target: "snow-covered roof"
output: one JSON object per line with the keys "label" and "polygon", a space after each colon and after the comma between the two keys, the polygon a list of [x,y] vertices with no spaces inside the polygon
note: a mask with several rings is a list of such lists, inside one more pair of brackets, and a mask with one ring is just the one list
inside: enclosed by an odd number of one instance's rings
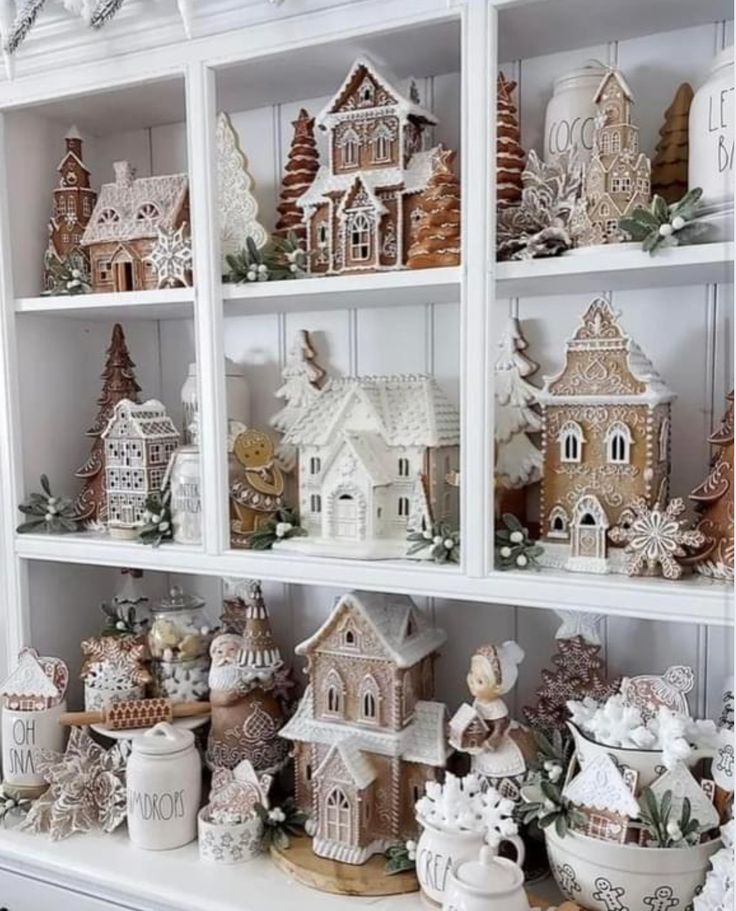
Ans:
{"label": "snow-covered roof", "polygon": [[604,752],[587,762],[585,766],[564,789],[563,796],[574,804],[587,809],[615,813],[634,820],[639,817],[640,810],[638,802],[625,782],[621,773],[611,757]]}
{"label": "snow-covered roof", "polygon": [[454,714],[450,720],[449,729],[452,736],[459,739],[465,732],[472,723],[479,721],[483,727],[487,727],[485,721],[475,708],[471,705],[467,703],[463,703]]}
{"label": "snow-covered roof", "polygon": [[599,102],[604,89],[609,80],[613,78],[617,81],[627,99],[633,103],[634,101],[634,96],[630,87],[620,71],[616,69],[609,68],[602,78],[597,89],[593,100],[596,104]]}
{"label": "snow-covered roof", "polygon": [[406,168],[380,168],[336,174],[332,174],[329,165],[321,165],[315,178],[305,193],[295,202],[303,208],[324,203],[326,195],[347,193],[357,179],[361,180],[367,191],[375,198],[375,190],[401,186],[401,193],[413,193],[420,192],[427,186],[433,170],[434,156],[439,146],[431,149],[417,152],[411,158]]}
{"label": "snow-covered roof", "polygon": [[47,674],[43,666],[33,652],[25,649],[19,656],[18,663],[15,668],[0,686],[0,695],[28,698],[40,698],[57,699],[62,695],[57,687]]}
{"label": "snow-covered roof", "polygon": [[686,797],[691,805],[691,817],[699,822],[700,831],[704,832],[718,826],[720,817],[718,811],[695,778],[683,762],[677,762],[673,768],[666,771],[655,781],[650,786],[653,794],[660,802],[666,791],[672,792],[671,817],[676,820],[681,819],[683,804]]}
{"label": "snow-covered roof", "polygon": [[178,174],[136,178],[134,169],[126,161],[115,163],[116,180],[101,187],[97,203],[81,240],[83,246],[101,242],[124,241],[157,237],[159,229],[174,230],[180,212],[187,199],[188,189],[188,174]]}
{"label": "snow-covered roof", "polygon": [[[435,124],[439,121],[432,113],[410,98],[397,90],[398,79],[385,71],[381,72],[372,60],[362,54],[354,61],[341,85],[338,90],[316,117],[317,124],[323,129],[327,128],[336,115],[353,83],[362,76],[368,75],[395,100],[391,107],[396,108],[398,115],[406,117],[412,117],[430,124]],[[367,105],[356,110],[370,110],[371,106]]]}
{"label": "snow-covered roof", "polygon": [[340,598],[325,623],[309,638],[296,646],[296,654],[309,655],[333,628],[345,612],[355,612],[361,615],[375,633],[390,658],[398,668],[409,668],[439,648],[447,639],[445,632],[431,625],[407,595],[391,595],[373,592],[350,592]]}
{"label": "snow-covered roof", "polygon": [[178,438],[179,434],[173,422],[168,416],[162,403],[154,399],[149,400],[141,405],[126,399],[117,403],[112,416],[107,426],[101,435],[104,440],[109,436],[116,436],[116,429],[119,423],[123,422],[127,425],[121,436],[130,437],[137,437],[150,440],[167,440],[173,437]]}
{"label": "snow-covered roof", "polygon": [[[400,731],[381,731],[314,719],[314,709],[313,690],[311,684],[305,692],[295,714],[279,732],[280,736],[292,741],[333,745],[348,743],[348,753],[352,758],[356,750],[399,758],[411,762],[422,763],[436,767],[443,767],[451,751],[446,742],[444,729],[445,707],[442,703],[427,701],[417,701],[415,708],[415,716],[411,723]],[[355,766],[355,774],[362,774],[360,767]]]}
{"label": "snow-covered roof", "polygon": [[359,737],[349,736],[334,744],[327,754],[324,760],[315,773],[315,777],[319,778],[322,772],[331,762],[337,752],[345,768],[357,788],[361,790],[367,787],[375,780],[377,773],[369,758],[360,750]]}
{"label": "snow-covered roof", "polygon": [[460,420],[458,410],[450,401],[433,378],[425,375],[407,375],[403,376],[339,378],[330,380],[300,418],[285,435],[284,442],[297,446],[329,444],[339,432],[355,396],[368,406],[375,419],[375,427],[369,429],[378,431],[388,446],[419,446],[434,447],[460,444]]}
{"label": "snow-covered roof", "polygon": [[[623,332],[610,302],[602,298],[595,298],[583,315],[574,335],[566,343],[565,364],[556,374],[544,377],[544,387],[538,392],[537,400],[542,405],[575,403],[586,404],[608,404],[612,401],[623,404],[645,404],[651,406],[672,401],[676,397],[637,344]],[[641,392],[628,390],[622,385],[621,389],[598,394],[589,394],[585,392],[587,380],[584,375],[579,376],[581,391],[556,393],[553,388],[568,373],[571,355],[584,351],[592,361],[600,361],[600,354],[625,351],[628,369],[635,382],[645,387]],[[596,372],[605,378],[606,364],[602,362],[596,366]]]}

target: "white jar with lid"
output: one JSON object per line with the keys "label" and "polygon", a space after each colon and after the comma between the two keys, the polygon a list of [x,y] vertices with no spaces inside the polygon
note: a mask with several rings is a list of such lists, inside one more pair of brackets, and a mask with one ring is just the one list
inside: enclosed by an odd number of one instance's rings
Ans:
{"label": "white jar with lid", "polygon": [[558,155],[578,147],[581,161],[587,162],[591,155],[596,107],[593,100],[596,92],[606,71],[606,67],[598,61],[590,60],[580,67],[557,78],[554,83],[553,94],[547,106],[545,117],[543,157],[545,162],[550,162]]}
{"label": "white jar with lid", "polygon": [[[250,423],[250,393],[242,367],[230,359],[225,357],[224,367],[225,371],[227,413],[228,419],[238,421],[246,425]],[[185,444],[191,442],[189,428],[198,409],[197,363],[191,363],[188,369],[188,375],[180,391],[180,395],[183,411],[184,439]]]}
{"label": "white jar with lid", "polygon": [[519,865],[510,860],[494,856],[494,852],[487,845],[481,849],[479,859],[467,861],[456,864],[451,873],[443,904],[443,911],[531,911],[523,885],[524,877]]}
{"label": "white jar with lid", "polygon": [[142,735],[132,740],[132,752],[127,764],[127,820],[129,837],[135,846],[149,850],[165,850],[177,848],[195,840],[197,833],[197,819],[201,797],[201,763],[192,731],[176,727],[167,722],[161,722]]}
{"label": "white jar with lid", "polygon": [[716,54],[708,79],[694,94],[689,117],[689,167],[688,180],[690,188],[701,187],[703,191],[702,203],[704,210],[733,209],[734,177],[734,75],[733,49],[732,45]]}

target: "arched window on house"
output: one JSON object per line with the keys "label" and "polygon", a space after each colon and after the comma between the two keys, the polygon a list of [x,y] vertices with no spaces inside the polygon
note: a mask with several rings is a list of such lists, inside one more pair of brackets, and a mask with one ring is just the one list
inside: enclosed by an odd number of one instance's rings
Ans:
{"label": "arched window on house", "polygon": [[373,723],[377,723],[378,719],[379,689],[376,680],[372,675],[368,674],[363,679],[360,685],[359,694],[360,716],[362,721]]}
{"label": "arched window on house", "polygon": [[335,787],[329,793],[325,802],[325,821],[327,838],[332,841],[345,844],[350,841],[350,803],[344,791],[340,787]]}
{"label": "arched window on house", "polygon": [[630,464],[630,448],[633,441],[630,429],[624,422],[616,421],[611,424],[608,428],[604,439],[606,447],[606,459],[609,464]]}
{"label": "arched window on house", "polygon": [[621,149],[621,137],[620,132],[617,130],[612,133],[611,140],[611,148],[612,152],[619,152]]}
{"label": "arched window on house", "polygon": [[357,166],[359,157],[360,138],[354,129],[350,127],[342,134],[340,142],[342,149],[342,166],[351,167]]}
{"label": "arched window on house", "polygon": [[391,154],[391,150],[392,132],[386,124],[382,122],[377,125],[372,134],[373,158],[374,163],[384,163],[390,160]]}
{"label": "arched window on house", "polygon": [[585,441],[582,429],[576,422],[568,421],[562,427],[558,436],[558,441],[560,444],[560,458],[562,462],[571,463],[579,463],[582,459],[582,448]]}
{"label": "arched window on house", "polygon": [[367,214],[363,212],[359,212],[354,215],[350,221],[350,247],[352,260],[357,262],[370,260],[371,246],[371,221]]}
{"label": "arched window on house", "polygon": [[552,538],[567,538],[569,535],[569,526],[568,517],[563,507],[556,505],[550,513],[548,523],[548,536]]}
{"label": "arched window on house", "polygon": [[342,715],[343,711],[343,682],[339,675],[335,670],[331,670],[327,677],[326,692],[326,710],[328,714],[336,716]]}

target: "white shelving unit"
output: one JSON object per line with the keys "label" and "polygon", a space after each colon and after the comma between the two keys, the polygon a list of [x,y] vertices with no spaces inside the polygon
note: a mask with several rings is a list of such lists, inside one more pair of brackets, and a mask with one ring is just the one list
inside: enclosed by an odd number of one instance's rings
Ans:
{"label": "white shelving unit", "polygon": [[[622,66],[639,96],[637,116],[648,152],[677,82],[702,82],[715,49],[734,41],[730,0],[347,0],[199,0],[192,41],[184,41],[173,0],[128,0],[100,39],[74,27],[61,10],[43,15],[18,57],[14,83],[0,82],[0,598],[3,608],[1,672],[24,643],[62,655],[77,669],[79,639],[94,630],[96,605],[114,593],[118,567],[142,568],[155,594],[177,577],[206,595],[215,614],[222,575],[263,578],[277,633],[285,651],[316,629],[342,588],[409,592],[451,635],[439,664],[440,697],[453,707],[463,698],[465,663],[478,642],[517,638],[527,653],[513,708],[527,704],[550,657],[558,608],[601,612],[607,660],[615,674],[662,670],[670,663],[694,665],[697,681],[693,708],[701,715],[717,711],[722,678],[732,664],[733,590],[695,576],[680,582],[546,571],[500,573],[493,568],[493,366],[499,329],[509,314],[521,316],[540,374],[554,370],[579,314],[592,295],[607,294],[622,313],[622,320],[679,395],[673,418],[673,493],[685,496],[708,470],[707,434],[722,413],[733,362],[733,244],[713,243],[647,255],[636,249],[587,252],[525,263],[494,263],[495,74],[499,65],[519,83],[523,144],[536,147],[553,77],[593,56]],[[253,400],[253,424],[264,424],[276,408],[273,396],[290,339],[299,328],[314,330],[322,360],[332,374],[431,372],[462,410],[462,565],[446,567],[410,561],[368,562],[231,550],[227,525],[224,355],[244,364]],[[411,76],[440,121],[434,139],[458,150],[463,196],[463,267],[234,286],[221,282],[214,170],[215,112],[227,109],[248,156],[263,220],[272,228],[279,180],[293,120],[301,105],[316,113],[360,51],[375,57],[403,77]],[[56,490],[74,492],[73,470],[84,461],[104,355],[114,321],[122,321],[144,394],[160,398],[178,419],[179,389],[190,361],[198,362],[204,473],[204,540],[200,548],[169,544],[153,549],[88,533],[64,536],[17,535],[15,508],[46,470]],[[110,179],[114,159],[128,157],[142,173],[190,172],[196,288],[113,295],[38,297],[45,228],[63,135],[72,122],[80,126],[95,185]],[[160,911],[274,907],[348,907],[349,901],[308,892],[285,879],[264,860],[225,872],[196,865],[194,848],[155,857],[131,850],[124,836],[79,838],[59,846],[0,830],[0,903],[13,911],[109,911],[114,907]],[[414,911],[417,897],[373,903],[377,909]]]}

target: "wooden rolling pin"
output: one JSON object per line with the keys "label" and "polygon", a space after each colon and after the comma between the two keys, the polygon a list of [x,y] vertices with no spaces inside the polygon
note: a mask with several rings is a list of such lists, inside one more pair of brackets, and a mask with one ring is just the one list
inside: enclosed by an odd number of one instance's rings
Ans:
{"label": "wooden rolling pin", "polygon": [[68,726],[78,726],[94,724],[104,724],[111,730],[124,730],[150,727],[162,721],[171,721],[175,718],[192,717],[210,714],[210,702],[173,703],[164,697],[138,700],[123,701],[110,705],[105,711],[76,712],[65,713],[60,716],[59,723]]}

